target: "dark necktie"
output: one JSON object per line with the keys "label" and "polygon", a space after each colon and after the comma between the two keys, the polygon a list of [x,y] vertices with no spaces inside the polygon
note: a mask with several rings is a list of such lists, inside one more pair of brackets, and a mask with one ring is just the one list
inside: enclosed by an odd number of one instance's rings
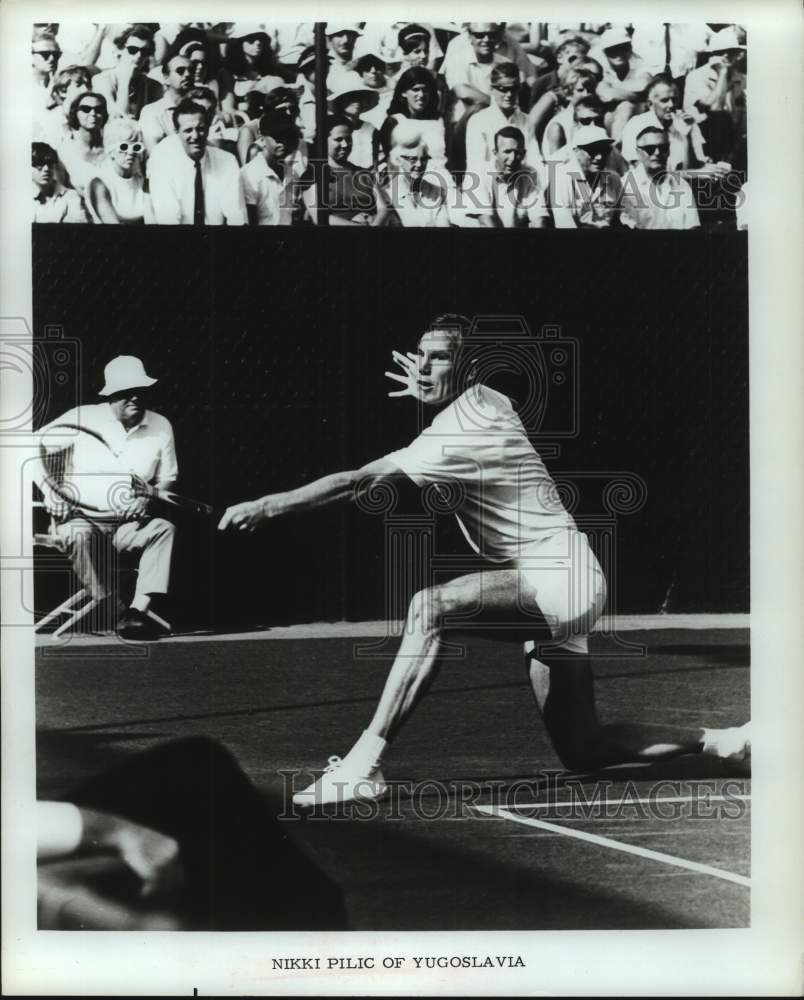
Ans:
{"label": "dark necktie", "polygon": [[664,74],[668,77],[672,77],[671,62],[671,52],[670,29],[670,24],[665,22],[664,27],[665,66]]}
{"label": "dark necktie", "polygon": [[205,214],[204,193],[201,166],[201,161],[195,161],[194,209],[193,216],[193,225],[204,225],[205,219]]}

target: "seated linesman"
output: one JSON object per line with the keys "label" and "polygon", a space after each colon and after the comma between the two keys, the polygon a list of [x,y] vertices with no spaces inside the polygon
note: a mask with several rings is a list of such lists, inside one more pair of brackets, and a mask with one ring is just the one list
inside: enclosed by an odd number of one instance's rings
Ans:
{"label": "seated linesman", "polygon": [[[126,639],[158,639],[166,630],[148,611],[154,598],[167,595],[175,528],[172,522],[152,514],[155,501],[147,493],[149,487],[165,490],[172,488],[178,473],[172,426],[167,419],[145,407],[149,390],[157,380],[147,375],[141,359],[131,356],[117,356],[104,369],[105,383],[99,394],[106,402],[76,407],[41,429],[42,461],[37,481],[52,519],[51,528],[70,557],[75,574],[91,597],[99,601],[111,599],[113,592],[109,569],[109,540],[118,553],[132,553],[140,557],[133,601],[117,626],[119,634]],[[45,457],[53,446],[62,457],[60,466]]]}

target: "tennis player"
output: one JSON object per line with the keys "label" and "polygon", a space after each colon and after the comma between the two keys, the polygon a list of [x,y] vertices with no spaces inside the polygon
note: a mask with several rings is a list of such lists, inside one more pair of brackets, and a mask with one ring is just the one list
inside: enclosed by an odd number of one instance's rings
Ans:
{"label": "tennis player", "polygon": [[433,412],[432,423],[409,445],[355,471],[332,474],[300,488],[229,507],[218,527],[248,533],[267,520],[341,500],[354,500],[378,480],[406,475],[420,486],[449,491],[458,502],[457,519],[468,541],[489,567],[422,590],[411,600],[402,641],[374,714],[367,728],[344,758],[333,757],[321,777],[293,799],[300,807],[380,797],[387,791],[380,764],[386,750],[443,665],[446,640],[461,630],[449,623],[461,618],[476,636],[486,628],[494,637],[525,643],[527,669],[539,711],[561,762],[572,771],[693,753],[744,760],[751,754],[747,727],[702,731],[698,738],[631,725],[601,725],[596,714],[587,638],[606,602],[606,580],[588,542],[562,504],[554,484],[516,412],[516,400],[479,380],[477,354],[466,317],[450,314],[436,318],[420,340],[416,353],[392,352],[399,371],[384,373],[400,386],[389,397],[411,396]]}
{"label": "tennis player", "polygon": [[152,600],[168,593],[175,526],[165,518],[152,516],[148,497],[133,495],[128,485],[132,473],[145,483],[169,491],[177,478],[178,470],[172,426],[166,418],[146,408],[147,393],[157,380],[146,373],[141,359],[124,355],[115,358],[104,368],[105,384],[99,393],[104,402],[74,408],[38,432],[44,442],[54,442],[59,438],[58,424],[81,426],[105,440],[107,448],[86,447],[86,440],[76,444],[71,462],[70,489],[76,503],[68,503],[50,487],[46,470],[42,469],[38,480],[51,521],[52,529],[69,555],[76,576],[93,599],[100,601],[112,596],[111,582],[102,564],[107,561],[103,540],[109,538],[117,551],[139,556],[137,580],[132,602],[117,626],[118,633],[125,639],[156,640],[166,633],[162,619],[150,612]]}

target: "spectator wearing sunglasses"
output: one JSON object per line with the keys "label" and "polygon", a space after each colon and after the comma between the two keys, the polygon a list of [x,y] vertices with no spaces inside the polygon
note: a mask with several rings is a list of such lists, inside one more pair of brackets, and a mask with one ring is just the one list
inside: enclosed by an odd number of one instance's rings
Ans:
{"label": "spectator wearing sunglasses", "polygon": [[[500,63],[493,67],[491,73],[491,103],[489,107],[479,111],[469,118],[466,129],[466,164],[467,174],[479,177],[496,170],[495,157],[495,137],[499,130],[507,126],[517,128],[525,139],[529,134],[528,116],[518,107],[521,86],[517,67],[512,63]],[[530,167],[539,168],[543,165],[537,146],[533,143],[527,151],[526,158]]]}
{"label": "spectator wearing sunglasses", "polygon": [[[299,94],[297,88],[281,86],[275,88],[265,95],[252,95],[261,99],[250,110],[246,121],[239,125],[236,131],[236,154],[241,164],[247,164],[255,152],[255,147],[260,141],[260,121],[265,114],[275,111],[285,115],[294,124],[300,124]],[[294,171],[299,177],[306,171],[308,160],[308,148],[306,142],[300,141],[294,156]]]}
{"label": "spectator wearing sunglasses", "polygon": [[498,51],[502,42],[503,29],[500,23],[468,23],[465,35],[456,36],[448,45],[441,71],[445,76],[447,85],[454,99],[452,121],[459,121],[469,110],[489,106],[491,84],[490,77],[493,65],[510,61]]}
{"label": "spectator wearing sunglasses", "polygon": [[291,225],[300,220],[304,210],[302,205],[299,179],[293,172],[292,161],[300,140],[300,131],[297,125],[284,113],[273,110],[265,113],[260,121],[260,133],[259,154],[253,157],[241,170],[241,179],[250,223],[258,225]]}
{"label": "spectator wearing sunglasses", "polygon": [[142,162],[144,146],[140,129],[137,122],[129,118],[119,118],[110,120],[104,131],[104,147],[107,155],[99,166],[97,174],[87,184],[86,200],[93,221],[106,224],[141,224],[144,220],[146,208]]}
{"label": "spectator wearing sunglasses", "polygon": [[455,100],[451,117],[453,121],[459,121],[468,110],[489,105],[491,95],[490,72],[495,63],[512,62],[517,66],[520,76],[529,81],[535,77],[535,68],[519,44],[505,32],[505,23],[468,23],[462,32],[449,42],[440,71],[445,76],[447,85]]}
{"label": "spectator wearing sunglasses", "polygon": [[105,156],[103,141],[103,131],[108,119],[106,98],[99,92],[90,91],[85,93],[79,93],[72,101],[67,118],[69,129],[69,136],[57,147],[60,161],[67,173],[69,184],[83,196],[88,181],[97,171],[98,166]]}
{"label": "spectator wearing sunglasses", "polygon": [[164,85],[164,94],[160,99],[151,103],[144,108],[140,117],[143,140],[148,154],[152,152],[156,145],[166,136],[174,133],[173,112],[193,86],[193,71],[190,59],[184,55],[176,54],[162,65]]}
{"label": "spectator wearing sunglasses", "polygon": [[55,106],[43,113],[34,123],[33,138],[42,140],[55,148],[68,137],[70,129],[67,120],[67,114],[74,98],[80,94],[89,92],[91,88],[91,76],[86,66],[67,66],[56,74],[51,89],[52,98]]}
{"label": "spectator wearing sunglasses", "polygon": [[163,92],[162,86],[147,74],[154,47],[153,33],[145,24],[136,24],[129,26],[113,40],[117,50],[117,61],[114,67],[96,74],[94,85],[95,89],[106,96],[111,115],[129,116],[138,119],[144,107],[160,98]]}
{"label": "spectator wearing sunglasses", "polygon": [[617,221],[621,186],[619,175],[605,167],[611,152],[612,142],[605,129],[594,125],[587,125],[574,130],[570,152],[564,161],[555,163],[550,172],[550,201],[556,228],[568,229],[583,228],[608,228]]}
{"label": "spectator wearing sunglasses", "polygon": [[85,223],[89,221],[81,197],[73,190],[64,186],[58,178],[58,157],[55,150],[47,144],[39,141],[32,143],[33,223]]}
{"label": "spectator wearing sunglasses", "polygon": [[61,55],[61,51],[55,36],[44,29],[36,28],[32,40],[32,59],[33,85],[32,100],[34,120],[42,116],[51,105],[52,99],[50,88],[56,73]]}
{"label": "spectator wearing sunglasses", "polygon": [[559,96],[560,107],[545,127],[541,147],[542,154],[546,162],[556,158],[557,152],[571,143],[575,125],[575,108],[579,101],[594,95],[597,87],[597,80],[591,72],[572,66],[562,72]]}
{"label": "spectator wearing sunglasses", "polygon": [[699,227],[700,221],[692,190],[687,182],[678,174],[667,169],[670,152],[670,141],[666,131],[660,127],[649,126],[638,133],[635,145],[640,161],[623,177],[622,224],[635,229],[661,229],[684,230]]}

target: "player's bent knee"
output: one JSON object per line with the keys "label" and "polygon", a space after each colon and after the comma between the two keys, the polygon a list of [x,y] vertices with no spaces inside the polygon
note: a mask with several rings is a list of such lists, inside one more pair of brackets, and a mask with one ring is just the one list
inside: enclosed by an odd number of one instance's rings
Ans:
{"label": "player's bent knee", "polygon": [[414,594],[409,606],[409,620],[417,631],[429,633],[435,631],[440,627],[443,615],[442,602],[437,588],[426,588]]}

